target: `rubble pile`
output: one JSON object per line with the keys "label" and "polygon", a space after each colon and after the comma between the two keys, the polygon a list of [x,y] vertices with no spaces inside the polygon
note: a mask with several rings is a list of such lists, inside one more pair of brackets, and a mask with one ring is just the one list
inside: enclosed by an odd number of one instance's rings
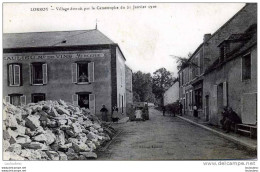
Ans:
{"label": "rubble pile", "polygon": [[3,120],[3,144],[4,160],[83,160],[97,158],[95,151],[103,144],[111,138],[115,131],[110,127],[100,122],[98,118],[87,109],[78,107],[60,100],[58,101],[44,101],[37,103],[30,103],[26,105],[17,107],[7,103],[4,107]]}

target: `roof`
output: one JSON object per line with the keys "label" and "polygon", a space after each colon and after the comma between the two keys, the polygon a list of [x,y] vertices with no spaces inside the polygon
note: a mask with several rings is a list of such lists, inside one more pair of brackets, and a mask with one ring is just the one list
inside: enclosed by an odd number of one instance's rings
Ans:
{"label": "roof", "polygon": [[251,48],[257,44],[257,31],[252,29],[254,26],[256,30],[257,25],[252,25],[245,33],[245,34],[248,39],[240,40],[244,43],[241,46],[235,49],[229,53],[226,60],[220,63],[219,60],[219,58],[215,60],[211,66],[210,65],[208,69],[206,69],[205,74],[209,73],[214,70],[218,68],[231,60],[235,59],[235,58],[240,56],[242,54],[246,52]]}
{"label": "roof", "polygon": [[113,44],[115,43],[98,30],[94,29],[96,30],[86,30],[68,31],[64,31],[42,32],[38,32],[16,33],[4,33],[3,36],[3,47],[4,49],[11,48],[17,48],[38,47],[54,47],[65,46],[96,45]]}

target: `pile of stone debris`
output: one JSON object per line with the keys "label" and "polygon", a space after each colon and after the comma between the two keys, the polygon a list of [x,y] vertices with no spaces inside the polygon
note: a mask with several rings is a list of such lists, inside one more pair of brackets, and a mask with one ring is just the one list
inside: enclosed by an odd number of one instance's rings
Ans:
{"label": "pile of stone debris", "polygon": [[57,101],[44,101],[37,103],[30,103],[26,105],[17,107],[10,104],[4,104],[3,121],[3,156],[4,160],[83,160],[97,158],[95,151],[111,138],[115,132],[112,128],[105,124],[100,122],[98,118],[87,109],[78,107],[65,102],[61,100]]}

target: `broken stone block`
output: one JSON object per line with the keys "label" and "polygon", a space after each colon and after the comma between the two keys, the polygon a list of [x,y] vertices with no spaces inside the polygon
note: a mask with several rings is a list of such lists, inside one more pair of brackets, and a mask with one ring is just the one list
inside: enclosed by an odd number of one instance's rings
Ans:
{"label": "broken stone block", "polygon": [[16,130],[14,131],[16,132],[20,135],[25,135],[26,127],[19,125],[18,125]]}
{"label": "broken stone block", "polygon": [[90,148],[88,147],[89,146],[84,143],[80,141],[76,141],[78,142],[72,142],[72,146],[75,152],[85,152],[90,151]]}
{"label": "broken stone block", "polygon": [[35,135],[35,131],[31,131],[31,129],[30,128],[26,128],[25,131],[25,135],[29,135],[27,136],[33,137]]}
{"label": "broken stone block", "polygon": [[67,134],[71,137],[76,137],[77,135],[77,133],[74,133],[72,129],[68,129],[70,130],[66,130],[66,134]]}
{"label": "broken stone block", "polygon": [[5,150],[9,148],[10,144],[7,140],[3,140],[3,152],[5,152]]}
{"label": "broken stone block", "polygon": [[71,129],[71,126],[67,125],[61,125],[60,128],[62,130],[67,130]]}
{"label": "broken stone block", "polygon": [[21,150],[22,148],[20,144],[15,143],[15,144],[10,145],[6,151],[16,153],[18,156],[21,152]]}
{"label": "broken stone block", "polygon": [[86,142],[88,139],[85,133],[79,133],[79,134],[76,138],[81,141],[81,142],[86,143]]}
{"label": "broken stone block", "polygon": [[65,125],[67,124],[67,120],[65,119],[61,120],[58,120],[57,124],[58,122],[58,126]]}
{"label": "broken stone block", "polygon": [[43,152],[39,150],[26,149],[22,149],[24,150],[21,150],[21,154],[19,154],[23,157],[27,158],[29,160],[40,160],[44,157],[41,156],[45,154],[41,153]]}
{"label": "broken stone block", "polygon": [[93,152],[80,152],[80,155],[82,155],[86,157],[88,159],[97,159],[97,154]]}
{"label": "broken stone block", "polygon": [[64,145],[65,143],[65,138],[64,131],[60,130],[59,129],[56,133],[56,143],[60,145]]}
{"label": "broken stone block", "polygon": [[46,151],[46,153],[51,160],[59,160],[59,154],[55,151]]}
{"label": "broken stone block", "polygon": [[32,143],[28,143],[22,144],[23,149],[24,148],[33,149],[45,150],[49,150],[49,148],[44,144],[37,142],[30,142]]}
{"label": "broken stone block", "polygon": [[98,129],[102,127],[97,123],[94,123],[92,126],[93,128],[97,130]]}
{"label": "broken stone block", "polygon": [[59,145],[59,149],[66,150],[72,147],[72,143],[70,143],[63,145]]}
{"label": "broken stone block", "polygon": [[46,121],[47,123],[48,119],[48,114],[46,112],[42,111],[40,112],[39,113],[40,117],[39,120],[42,121]]}
{"label": "broken stone block", "polygon": [[3,152],[3,160],[13,160],[17,161],[22,160],[26,160],[24,158],[12,152]]}
{"label": "broken stone block", "polygon": [[48,114],[53,117],[55,117],[59,116],[59,115],[55,108],[52,107],[49,113]]}
{"label": "broken stone block", "polygon": [[7,128],[8,127],[12,129],[13,130],[17,129],[18,124],[16,119],[14,115],[9,113],[8,112],[5,120],[5,124]]}
{"label": "broken stone block", "polygon": [[46,130],[44,134],[41,134],[34,137],[33,138],[34,141],[46,143],[44,144],[49,145],[51,144],[55,141],[56,137],[55,136],[50,130]]}
{"label": "broken stone block", "polygon": [[55,107],[57,112],[61,115],[65,114],[69,116],[70,116],[70,115],[69,111],[64,108],[61,106],[57,106]]}
{"label": "broken stone block", "polygon": [[18,137],[17,135],[16,142],[17,143],[18,143],[22,145],[23,144],[27,143],[31,143],[31,140],[29,136],[25,135],[19,135]]}
{"label": "broken stone block", "polygon": [[58,126],[56,121],[54,120],[50,120],[47,122],[47,126],[50,128],[57,128]]}
{"label": "broken stone block", "polygon": [[43,111],[47,113],[50,113],[51,111],[51,106],[49,105],[43,105],[42,110]]}
{"label": "broken stone block", "polygon": [[79,156],[75,153],[67,152],[66,155],[67,155],[67,159],[70,160],[78,160],[79,158]]}
{"label": "broken stone block", "polygon": [[63,152],[58,151],[60,152],[58,152],[59,156],[59,160],[64,160],[62,161],[67,160],[68,160],[67,155]]}
{"label": "broken stone block", "polygon": [[39,126],[40,128],[40,123],[39,119],[35,116],[34,115],[30,115],[25,119],[26,121],[25,125],[33,131],[35,131]]}
{"label": "broken stone block", "polygon": [[80,124],[76,122],[77,123],[74,123],[71,125],[74,133],[77,135],[80,133],[82,133],[82,130]]}
{"label": "broken stone block", "polygon": [[86,143],[89,147],[91,150],[92,151],[96,149],[96,145],[91,141],[87,141],[87,143]]}

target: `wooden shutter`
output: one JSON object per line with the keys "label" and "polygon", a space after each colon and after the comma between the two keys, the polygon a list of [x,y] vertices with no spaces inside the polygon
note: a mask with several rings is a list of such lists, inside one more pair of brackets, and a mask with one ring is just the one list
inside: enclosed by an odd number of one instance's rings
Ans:
{"label": "wooden shutter", "polygon": [[20,97],[21,106],[22,105],[26,105],[26,96],[24,95]]}
{"label": "wooden shutter", "polygon": [[92,114],[95,114],[95,94],[90,94],[89,97],[89,108]]}
{"label": "wooden shutter", "polygon": [[228,104],[227,99],[228,99],[227,95],[228,97],[227,92],[227,83],[225,82],[223,82],[223,106],[227,106]]}
{"label": "wooden shutter", "polygon": [[77,63],[72,63],[71,68],[72,66],[72,83],[77,83]]}
{"label": "wooden shutter", "polygon": [[5,96],[5,102],[10,104],[10,96]]}
{"label": "wooden shutter", "polygon": [[88,62],[88,76],[89,82],[94,82],[94,62],[90,62],[89,64]]}
{"label": "wooden shutter", "polygon": [[14,81],[13,85],[18,86],[20,85],[20,66],[18,65],[14,65],[13,67],[14,71],[13,69],[14,75],[13,74],[14,77]]}
{"label": "wooden shutter", "polygon": [[257,93],[246,93],[241,95],[242,99],[241,104],[242,102],[242,111],[241,115],[242,123],[245,124],[249,124],[256,125],[257,123]]}
{"label": "wooden shutter", "polygon": [[9,68],[9,72],[8,70],[9,74],[9,85],[13,85],[13,67],[10,63]]}
{"label": "wooden shutter", "polygon": [[73,95],[72,96],[72,101],[73,105],[78,106],[78,96],[79,95],[75,94]]}
{"label": "wooden shutter", "polygon": [[33,79],[32,74],[32,64],[29,64],[29,81],[32,86],[32,77]]}
{"label": "wooden shutter", "polygon": [[213,97],[217,97],[217,89],[218,85],[214,85],[213,88]]}
{"label": "wooden shutter", "polygon": [[47,84],[48,77],[47,74],[47,64],[43,64],[42,66],[43,74],[43,84]]}

